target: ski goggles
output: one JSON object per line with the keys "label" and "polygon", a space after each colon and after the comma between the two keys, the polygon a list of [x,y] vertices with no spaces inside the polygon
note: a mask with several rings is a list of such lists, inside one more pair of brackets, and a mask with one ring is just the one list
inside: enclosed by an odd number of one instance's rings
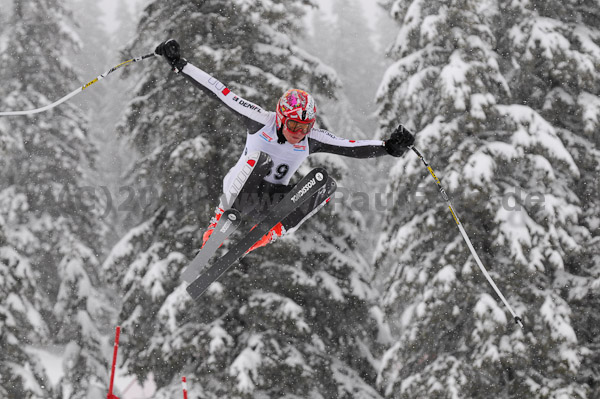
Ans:
{"label": "ski goggles", "polygon": [[309,123],[296,121],[294,120],[288,119],[286,122],[286,126],[289,131],[293,133],[297,133],[300,132],[305,135],[309,133],[312,128],[314,124],[314,121]]}

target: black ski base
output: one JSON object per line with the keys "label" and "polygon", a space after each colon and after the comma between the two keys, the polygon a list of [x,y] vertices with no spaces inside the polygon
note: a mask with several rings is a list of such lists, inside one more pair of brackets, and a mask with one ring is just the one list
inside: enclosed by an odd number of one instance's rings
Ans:
{"label": "black ski base", "polygon": [[265,218],[252,230],[245,236],[224,255],[208,268],[186,288],[187,291],[193,299],[197,300],[208,288],[215,281],[223,274],[251,248],[257,241],[278,223],[314,195],[325,188],[329,178],[327,172],[321,168],[315,168],[302,179],[280,202],[276,204]]}

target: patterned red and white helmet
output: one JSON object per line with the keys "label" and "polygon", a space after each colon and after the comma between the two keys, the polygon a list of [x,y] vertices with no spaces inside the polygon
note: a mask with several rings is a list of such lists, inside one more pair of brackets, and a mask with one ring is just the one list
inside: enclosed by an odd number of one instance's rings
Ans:
{"label": "patterned red and white helmet", "polygon": [[277,128],[281,128],[284,122],[289,119],[299,122],[314,125],[316,118],[316,114],[317,110],[316,103],[313,97],[305,91],[297,89],[289,89],[279,100],[276,109],[276,122]]}

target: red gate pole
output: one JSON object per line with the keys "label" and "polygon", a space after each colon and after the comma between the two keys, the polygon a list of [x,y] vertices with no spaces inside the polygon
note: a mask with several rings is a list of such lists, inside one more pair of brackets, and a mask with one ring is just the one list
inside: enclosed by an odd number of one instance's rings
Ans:
{"label": "red gate pole", "polygon": [[187,385],[186,378],[184,375],[182,378],[183,395],[183,399],[187,399]]}
{"label": "red gate pole", "polygon": [[114,395],[113,394],[114,379],[115,373],[117,356],[118,352],[119,339],[120,335],[120,326],[117,326],[116,329],[114,347],[113,356],[113,360],[112,364],[110,381],[109,390],[108,392],[107,399],[120,399]]}

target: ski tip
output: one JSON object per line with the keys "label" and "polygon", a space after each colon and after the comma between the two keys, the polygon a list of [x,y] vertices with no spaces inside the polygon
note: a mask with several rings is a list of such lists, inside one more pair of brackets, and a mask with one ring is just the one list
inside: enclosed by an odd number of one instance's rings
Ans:
{"label": "ski tip", "polygon": [[326,179],[328,178],[328,174],[326,170],[325,169],[321,167],[317,167],[312,170],[313,175],[314,173],[315,178],[317,181],[321,181]]}
{"label": "ski tip", "polygon": [[234,208],[229,208],[223,212],[223,216],[227,218],[232,221],[236,221],[240,219],[241,219],[241,212]]}
{"label": "ski tip", "polygon": [[325,169],[321,167],[319,167],[312,169],[303,179],[307,179],[318,182],[320,184],[323,182],[327,183],[327,182],[332,179],[330,178],[328,173]]}

